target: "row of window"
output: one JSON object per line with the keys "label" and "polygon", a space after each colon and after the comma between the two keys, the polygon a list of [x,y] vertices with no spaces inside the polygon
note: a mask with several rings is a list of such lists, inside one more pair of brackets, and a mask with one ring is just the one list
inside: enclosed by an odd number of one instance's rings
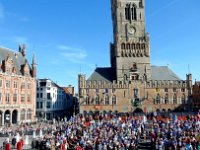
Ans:
{"label": "row of window", "polygon": [[[6,80],[5,85],[6,88],[10,88],[11,87],[11,83],[10,80]],[[18,87],[18,81],[14,81],[13,84],[13,88],[17,89]],[[25,82],[22,82],[21,85],[21,89],[25,89],[26,87]],[[31,89],[31,83],[27,83],[27,88],[30,89]],[[3,87],[3,82],[4,81],[0,80],[0,87]]]}
{"label": "row of window", "polygon": [[[156,99],[154,99],[154,104],[161,104],[161,97],[160,94],[157,94],[156,97]],[[169,104],[169,95],[167,94],[166,93],[163,99],[163,102],[162,103],[165,104]],[[176,92],[173,96],[173,104],[177,104],[179,102],[177,101],[178,99]],[[186,97],[184,93],[181,98],[181,103],[184,104],[185,104],[186,100]]]}
{"label": "row of window", "polygon": [[136,43],[138,44],[132,43],[133,44],[127,43],[126,44],[124,43],[121,44],[121,49],[123,50],[128,49],[126,50],[136,49],[141,50],[139,49],[145,50],[145,44],[143,43],[144,44]]}
{"label": "row of window", "polygon": [[27,115],[26,112],[23,108],[23,110],[21,110],[20,115],[20,120],[22,121],[26,119],[29,120],[31,120],[32,116],[31,118],[32,114],[32,112],[29,108],[29,110],[27,110]]}
{"label": "row of window", "polygon": [[[104,89],[103,93],[106,93],[104,94],[109,93],[109,89]],[[114,92],[115,94],[116,89],[111,89],[113,94]],[[95,89],[95,92],[98,93],[99,93],[99,89]],[[86,89],[86,93],[89,94],[89,89]]]}
{"label": "row of window", "polygon": [[[6,103],[10,103],[12,99],[14,103],[15,102],[16,103],[17,102],[19,98],[17,93],[14,93],[12,97],[11,98],[11,94],[10,93],[6,93],[5,96],[5,101]],[[31,102],[31,94],[27,94],[25,97],[25,94],[21,94],[21,102],[25,102],[27,96],[27,102]],[[0,91],[0,102],[4,101],[3,100],[3,95]]]}
{"label": "row of window", "polygon": [[[49,100],[53,98],[62,99],[66,98],[63,96],[65,95],[57,95],[53,93],[52,97],[51,94],[52,93],[47,93],[46,98]],[[44,93],[37,93],[37,98],[45,98],[43,94]]]}
{"label": "row of window", "polygon": [[[180,89],[174,88],[172,90],[174,93],[178,91]],[[170,89],[166,88],[165,87],[164,92],[169,92],[169,90]],[[185,92],[185,88],[181,88],[181,92]],[[156,88],[156,92],[159,92],[161,90],[158,88]]]}
{"label": "row of window", "polygon": [[[140,77],[136,74],[133,74],[131,77],[132,80],[138,80],[139,78]],[[103,91],[104,94],[109,93],[109,89],[104,89],[104,93]],[[169,92],[169,90],[170,89],[166,88],[165,87],[164,92]],[[176,88],[171,89],[174,91],[172,92],[177,92],[177,90],[180,90]],[[185,88],[181,88],[181,90],[180,88],[181,92],[185,92]],[[116,89],[111,89],[113,94],[114,92],[115,94]],[[156,88],[156,92],[159,92],[161,90],[158,88]],[[89,94],[89,89],[86,89],[86,94]],[[98,93],[99,93],[99,89],[95,89],[95,92]]]}
{"label": "row of window", "polygon": [[[64,107],[64,102],[57,102],[53,104],[52,107],[53,108],[60,108]],[[43,109],[44,107],[43,106],[43,102],[37,102],[36,107],[38,109]],[[46,102],[46,108],[49,109],[51,108],[51,102],[47,101],[49,102]]]}
{"label": "row of window", "polygon": [[[86,101],[86,105],[94,104],[98,105],[104,103],[106,105],[110,105],[110,100],[109,96],[107,95],[105,95],[104,99],[101,99],[101,101],[98,94],[96,97],[92,99],[88,96],[86,96],[85,103]],[[112,104],[111,102],[112,105],[116,105],[117,103],[117,99],[115,95],[113,96],[112,97]]]}

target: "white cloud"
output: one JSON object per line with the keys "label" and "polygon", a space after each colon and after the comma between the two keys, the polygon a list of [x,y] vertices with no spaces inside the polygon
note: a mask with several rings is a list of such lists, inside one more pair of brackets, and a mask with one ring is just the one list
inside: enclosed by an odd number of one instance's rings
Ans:
{"label": "white cloud", "polygon": [[63,45],[59,45],[58,48],[59,49],[61,50],[60,55],[62,56],[67,60],[74,63],[84,63],[85,58],[86,60],[87,54],[85,50],[73,47],[71,47]]}

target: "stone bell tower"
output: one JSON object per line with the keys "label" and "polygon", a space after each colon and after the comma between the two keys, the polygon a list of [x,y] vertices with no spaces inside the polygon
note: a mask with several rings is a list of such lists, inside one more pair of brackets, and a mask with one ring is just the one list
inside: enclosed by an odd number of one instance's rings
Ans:
{"label": "stone bell tower", "polygon": [[150,39],[149,35],[145,32],[145,4],[144,0],[111,0],[111,4],[113,28],[114,43],[111,43],[110,48],[110,55],[111,65],[116,71],[116,76],[118,81],[135,80],[148,80],[151,78],[150,55]]}

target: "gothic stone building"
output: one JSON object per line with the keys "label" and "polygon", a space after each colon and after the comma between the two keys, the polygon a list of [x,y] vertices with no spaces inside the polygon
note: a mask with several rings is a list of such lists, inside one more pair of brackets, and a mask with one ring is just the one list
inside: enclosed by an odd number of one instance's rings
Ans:
{"label": "gothic stone building", "polygon": [[195,81],[195,83],[194,83],[192,91],[193,91],[192,94],[192,99],[193,101],[192,102],[193,106],[192,106],[194,110],[196,110],[200,109],[200,81]]}
{"label": "gothic stone building", "polygon": [[23,46],[19,46],[19,52],[13,51],[9,49],[1,47],[0,48],[0,104],[0,125],[3,125],[7,123],[10,124],[14,124],[22,122],[29,122],[34,120],[35,118],[35,105],[36,85],[35,87],[36,81],[36,63],[35,56],[33,56],[32,64],[31,68],[28,62],[26,56],[26,47],[24,44]]}
{"label": "gothic stone building", "polygon": [[137,109],[143,110],[144,112],[173,110],[177,108],[186,108],[188,101],[188,97],[191,93],[192,83],[192,74],[186,75],[186,80],[181,80],[171,69],[166,66],[151,66],[150,59],[150,36],[145,30],[145,4],[144,0],[111,0],[111,4],[113,27],[114,42],[110,44],[110,55],[111,67],[103,68],[96,68],[89,78],[87,80],[85,74],[79,74],[78,78],[80,103],[80,113],[87,112],[103,111],[110,112],[124,112],[133,111]]}

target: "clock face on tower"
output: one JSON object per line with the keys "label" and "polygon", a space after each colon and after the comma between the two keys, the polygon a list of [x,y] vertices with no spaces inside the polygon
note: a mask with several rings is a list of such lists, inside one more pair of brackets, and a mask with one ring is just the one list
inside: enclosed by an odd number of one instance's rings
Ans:
{"label": "clock face on tower", "polygon": [[135,34],[136,30],[134,26],[129,26],[128,29],[128,33],[132,35]]}

